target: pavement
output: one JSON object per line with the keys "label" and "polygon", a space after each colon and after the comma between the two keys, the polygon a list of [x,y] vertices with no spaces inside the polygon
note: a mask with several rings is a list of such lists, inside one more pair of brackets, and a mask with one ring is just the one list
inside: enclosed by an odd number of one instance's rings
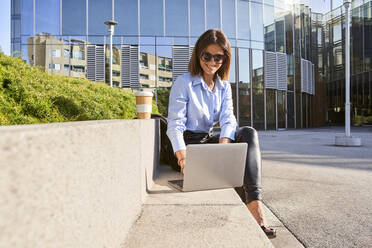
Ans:
{"label": "pavement", "polygon": [[[335,247],[339,248],[348,247],[372,247],[372,127],[351,128],[352,136],[362,137],[362,147],[334,147],[335,137],[344,135],[344,127],[325,127],[323,128],[279,131],[265,131],[259,132],[260,144],[262,152],[263,166],[263,177],[264,203],[283,225],[303,246],[308,248],[319,247]],[[280,232],[278,238],[272,241],[275,247],[295,247],[280,240]]]}

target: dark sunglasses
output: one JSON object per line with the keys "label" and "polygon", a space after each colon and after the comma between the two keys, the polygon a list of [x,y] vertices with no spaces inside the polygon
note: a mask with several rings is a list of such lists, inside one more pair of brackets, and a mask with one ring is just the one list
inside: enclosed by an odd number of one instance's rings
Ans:
{"label": "dark sunglasses", "polygon": [[209,62],[212,58],[213,57],[214,62],[217,64],[222,64],[225,58],[225,55],[218,54],[212,55],[211,53],[207,52],[203,52],[201,55],[201,59],[205,62]]}

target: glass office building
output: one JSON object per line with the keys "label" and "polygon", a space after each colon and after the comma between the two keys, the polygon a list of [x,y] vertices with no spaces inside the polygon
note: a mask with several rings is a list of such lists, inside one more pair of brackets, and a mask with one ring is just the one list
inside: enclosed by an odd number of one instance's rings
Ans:
{"label": "glass office building", "polygon": [[[360,0],[352,1],[351,10],[351,26],[350,30],[351,34],[351,45],[350,49],[351,61],[351,66],[350,70],[351,76],[350,80],[351,86],[350,92],[351,112],[352,121],[356,124],[360,124],[367,123],[372,124],[372,1]],[[340,7],[324,15],[324,46],[323,53],[318,56],[323,56],[323,66],[321,72],[324,78],[327,94],[327,118],[329,122],[339,123],[344,121],[345,85],[345,9]]]}
{"label": "glass office building", "polygon": [[[342,105],[336,105],[342,101],[341,85],[342,77],[336,79],[333,75],[338,75],[333,63],[341,63],[339,55],[341,46],[333,38],[335,33],[340,36],[341,30],[336,33],[333,27],[338,23],[335,11],[325,15],[312,13],[310,7],[285,0],[12,0],[12,50],[15,55],[21,54],[28,64],[43,67],[47,71],[54,74],[88,78],[93,81],[108,81],[108,27],[103,23],[108,20],[117,20],[113,41],[113,81],[115,86],[126,88],[143,88],[154,89],[170,87],[177,76],[187,71],[187,65],[194,45],[198,37],[206,30],[213,28],[222,29],[229,38],[232,48],[232,62],[229,80],[232,85],[235,111],[240,125],[251,125],[258,129],[302,128],[323,125],[334,116],[333,112],[342,112]],[[370,12],[361,9],[358,13],[364,17],[356,17],[353,8],[353,35],[363,29],[363,51],[358,50],[352,51],[358,54],[364,70],[369,57],[364,55],[371,52],[367,44],[372,39],[365,36],[370,30]],[[363,104],[369,102],[367,109],[371,110],[371,85],[368,81],[369,99],[366,95],[367,84],[363,83]],[[372,79],[372,74],[364,74],[360,78],[353,74],[353,82],[362,78],[364,82]],[[369,13],[369,19],[364,18]]]}

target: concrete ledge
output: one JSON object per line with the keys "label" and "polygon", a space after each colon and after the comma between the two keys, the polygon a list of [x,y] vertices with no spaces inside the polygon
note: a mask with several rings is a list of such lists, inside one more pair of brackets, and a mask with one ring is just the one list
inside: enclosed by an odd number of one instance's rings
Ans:
{"label": "concrete ledge", "polygon": [[167,180],[181,178],[181,174],[170,170],[168,167],[160,166],[160,171],[154,185],[150,190],[141,215],[132,228],[126,240],[124,247],[142,247],[146,248],[163,247],[248,247],[256,248],[265,247],[272,247],[272,244],[260,228],[234,190],[230,189],[192,192],[185,193],[176,191],[167,186]]}
{"label": "concrete ledge", "polygon": [[119,247],[123,242],[128,231],[141,212],[143,202],[146,198],[146,180],[144,176],[148,176],[147,181],[151,181],[157,163],[158,149],[158,128],[154,120],[114,120],[110,121],[96,121],[0,127],[0,247]]}

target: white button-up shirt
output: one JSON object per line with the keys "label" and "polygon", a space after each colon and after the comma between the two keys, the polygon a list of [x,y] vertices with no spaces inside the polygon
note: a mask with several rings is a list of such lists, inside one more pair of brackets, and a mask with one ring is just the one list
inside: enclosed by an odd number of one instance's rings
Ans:
{"label": "white button-up shirt", "polygon": [[216,79],[213,91],[210,90],[201,76],[192,76],[189,72],[178,77],[172,86],[169,99],[168,118],[168,124],[167,135],[171,141],[174,152],[187,149],[183,137],[183,132],[187,130],[195,132],[203,132],[207,133],[212,129],[215,124],[219,122],[221,129],[220,138],[226,137],[234,140],[235,132],[237,124],[233,111],[231,88],[230,83],[226,81],[221,81],[219,77]]}

